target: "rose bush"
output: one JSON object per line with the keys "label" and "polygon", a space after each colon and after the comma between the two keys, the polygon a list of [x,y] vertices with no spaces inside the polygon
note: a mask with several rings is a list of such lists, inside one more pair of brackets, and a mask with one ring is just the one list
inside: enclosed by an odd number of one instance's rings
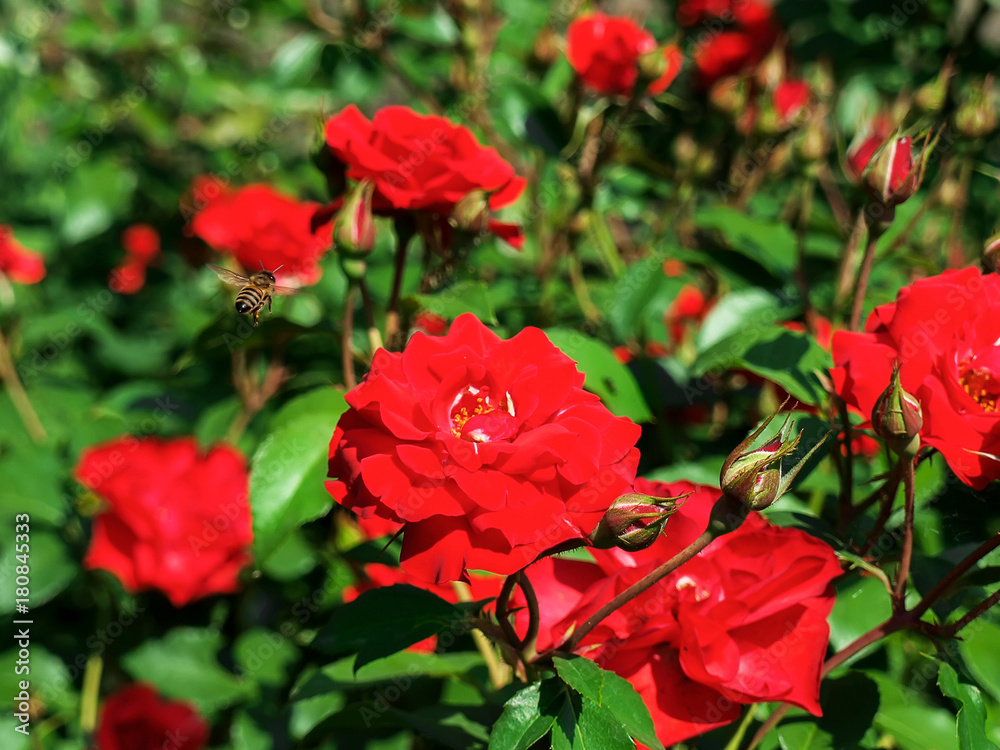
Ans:
{"label": "rose bush", "polygon": [[107,507],[94,518],[92,539],[84,562],[85,568],[106,570],[114,574],[130,592],[159,588],[177,608],[200,597],[237,590],[239,572],[249,561],[253,537],[248,496],[248,478],[243,457],[231,447],[220,445],[203,454],[191,437],[171,440],[125,436],[83,450],[74,472],[75,478],[107,503]]}
{"label": "rose bush", "polygon": [[271,271],[281,267],[276,276],[280,285],[293,282],[306,286],[314,284],[321,278],[322,270],[318,261],[331,247],[331,227],[327,225],[313,231],[311,222],[318,207],[316,203],[296,201],[263,184],[252,184],[233,191],[217,182],[202,180],[195,186],[194,191],[205,196],[204,206],[191,221],[189,231],[217,250],[233,256],[248,273],[263,269]]}
{"label": "rose bush", "polygon": [[[640,74],[640,59],[654,51],[657,46],[655,38],[629,18],[594,13],[576,18],[567,29],[566,57],[585,86],[601,94],[614,95],[630,95]],[[683,61],[680,52],[674,45],[663,49],[664,72],[648,85],[648,93],[656,95],[667,89],[679,73]]]}
{"label": "rose bush", "polygon": [[161,698],[155,687],[142,683],[134,683],[121,688],[106,699],[102,707],[95,735],[98,750],[200,750],[206,746],[210,728],[194,707],[187,703]]}
{"label": "rose bush", "polygon": [[405,524],[400,565],[408,572],[433,582],[464,579],[469,568],[503,574],[515,572],[551,546],[573,539],[581,539],[594,528],[613,499],[630,486],[637,466],[639,428],[628,419],[614,417],[594,395],[583,390],[583,374],[538,329],[528,328],[504,342],[469,313],[454,321],[447,335],[436,338],[417,332],[400,355],[379,350],[366,380],[346,395],[350,408],[339,421],[330,444],[329,490],[336,500],[364,517],[378,516]]}
{"label": "rose bush", "polygon": [[[392,215],[401,212],[418,212],[444,222],[459,202],[474,190],[489,193],[489,210],[498,210],[515,202],[527,184],[494,149],[480,145],[471,131],[442,117],[422,115],[405,106],[389,106],[378,110],[371,121],[355,106],[349,105],[325,124],[325,141],[335,163],[332,168],[357,181],[368,179],[375,184],[371,207],[375,213]],[[489,219],[488,230],[516,247],[523,245],[523,236],[519,226]]]}
{"label": "rose bush", "polygon": [[965,268],[922,279],[900,290],[896,302],[878,306],[869,316],[863,333],[836,331],[833,336],[834,382],[838,394],[868,419],[878,397],[889,384],[893,362],[899,361],[901,386],[920,401],[924,419],[920,434],[924,445],[937,449],[960,480],[980,490],[1000,475],[1000,414],[996,409],[1000,392],[1000,363],[997,359],[997,312],[1000,308],[1000,278],[993,274],[983,275],[975,268]]}
{"label": "rose bush", "polygon": [[[842,571],[830,546],[798,530],[775,527],[753,512],[739,529],[713,542],[691,561],[607,617],[583,640],[577,651],[630,681],[651,711],[658,738],[667,746],[737,719],[741,704],[785,700],[818,715],[820,671],[829,637],[828,618],[834,599],[831,583]],[[704,529],[719,490],[686,482],[662,483],[638,479],[634,490],[661,498],[692,493],[667,523],[665,532],[654,545],[636,554],[617,550],[593,550],[594,563],[549,557],[527,569],[542,612],[539,649],[557,645],[603,604],[694,541]]]}

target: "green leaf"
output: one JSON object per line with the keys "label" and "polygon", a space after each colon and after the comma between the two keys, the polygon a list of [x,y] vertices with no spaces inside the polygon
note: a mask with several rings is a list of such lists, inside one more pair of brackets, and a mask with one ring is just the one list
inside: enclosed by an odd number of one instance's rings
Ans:
{"label": "green leaf", "polygon": [[[318,394],[314,392],[301,397],[307,400],[308,412],[286,420],[279,415],[279,425],[261,444],[252,460],[250,482],[250,497],[253,514],[256,558],[259,564],[264,563],[294,529],[325,514],[332,505],[332,497],[326,492],[324,484],[327,478],[329,443],[339,417],[348,408],[341,395]],[[284,408],[297,413],[300,407],[296,399]]]}
{"label": "green leaf", "polygon": [[173,629],[162,639],[146,641],[122,658],[122,666],[136,679],[153,683],[168,697],[188,700],[196,704],[202,713],[210,714],[246,699],[256,691],[256,683],[252,680],[243,680],[222,667],[217,660],[217,654],[223,645],[220,633],[204,629],[179,627]]}
{"label": "green leaf", "polygon": [[960,653],[970,672],[977,682],[991,693],[994,698],[1000,700],[1000,625],[982,617],[975,620],[962,630],[962,640],[957,642]]}
{"label": "green leaf", "polygon": [[879,707],[875,720],[876,728],[891,735],[897,746],[906,750],[959,750],[955,730],[955,719],[953,713],[940,707],[929,704],[919,692],[902,686],[895,680],[882,672],[871,670],[865,673],[877,683],[880,695]]}
{"label": "green leaf", "polygon": [[663,271],[663,257],[656,256],[642,259],[630,265],[610,289],[610,293],[599,305],[618,340],[624,342],[631,338],[662,340],[666,335],[663,316],[685,283],[683,278],[666,276]]}
{"label": "green leaf", "polygon": [[414,295],[419,307],[451,320],[466,312],[472,312],[482,323],[495,325],[497,320],[488,285],[481,281],[460,281],[434,294],[420,294]]}
{"label": "green leaf", "polygon": [[318,632],[312,644],[316,648],[326,653],[337,655],[356,651],[355,672],[368,663],[397,652],[417,642],[447,630],[465,631],[468,614],[475,604],[452,604],[425,590],[403,584],[365,591],[355,600],[335,610],[329,620]]}
{"label": "green leaf", "polygon": [[629,682],[619,676],[600,667],[592,661],[583,657],[575,656],[569,659],[554,657],[553,662],[560,677],[571,687],[589,700],[606,709],[623,725],[630,735],[640,742],[654,749],[663,747],[657,738],[650,714],[642,699]]}
{"label": "green leaf", "polygon": [[[741,346],[736,350],[740,354],[753,343],[759,340],[765,333],[776,329],[781,331],[780,322],[793,314],[795,306],[792,302],[763,289],[755,287],[732,292],[722,297],[707,314],[700,327],[696,339],[696,346],[700,356],[724,362],[727,358],[728,349],[746,342],[746,346]],[[711,348],[729,339],[725,348],[712,352]]]}
{"label": "green leaf", "polygon": [[797,248],[795,236],[786,224],[762,220],[730,206],[716,205],[698,210],[694,217],[695,224],[701,228],[718,230],[725,237],[731,249],[757,262],[775,276],[782,278],[789,277],[797,259]]}
{"label": "green leaf", "polygon": [[506,702],[502,714],[493,727],[490,738],[489,750],[526,750],[547,734],[552,727],[558,714],[567,698],[562,682],[555,679],[550,679],[530,685],[517,693]]}
{"label": "green leaf", "polygon": [[956,671],[949,664],[942,662],[939,667],[938,685],[943,694],[961,704],[957,717],[957,730],[960,750],[998,750],[997,746],[986,736],[986,708],[981,693],[977,687],[959,681]]}
{"label": "green leaf", "polygon": [[249,679],[265,685],[281,686],[285,683],[289,666],[298,658],[299,650],[290,639],[276,632],[258,627],[244,631],[236,640],[233,647],[233,654],[240,677],[245,680]]}
{"label": "green leaf", "polygon": [[[65,544],[56,533],[28,524],[31,528],[29,536],[29,548],[28,571],[30,595],[29,607],[33,610],[55,597],[75,578],[79,570],[77,562],[70,556]],[[17,567],[23,563],[15,559],[15,542],[14,527],[10,524],[9,531],[0,542],[0,554],[3,560],[11,563],[0,566],[0,615],[14,612],[16,583],[18,575]]]}
{"label": "green leaf", "polygon": [[825,375],[832,365],[830,354],[822,349],[812,337],[785,329],[777,324],[769,326],[752,325],[722,339],[701,353],[692,368],[696,376],[712,370],[746,369],[781,386],[795,398],[805,403],[815,405],[824,401],[828,395],[817,373]]}
{"label": "green leaf", "polygon": [[271,67],[277,83],[281,85],[304,83],[308,81],[318,68],[323,47],[323,39],[318,33],[304,32],[288,40],[275,52]]}
{"label": "green leaf", "polygon": [[[835,604],[829,618],[830,628],[830,642],[833,649],[840,650],[860,636],[887,619],[891,613],[891,600],[884,586],[879,580],[869,577],[849,576],[836,584],[837,591]],[[868,654],[875,648],[881,648],[881,643],[862,650],[859,654]]]}
{"label": "green leaf", "polygon": [[552,746],[554,750],[563,748],[574,750],[634,750],[635,742],[629,736],[625,728],[609,710],[575,693],[563,705],[552,731]]}
{"label": "green leaf", "polygon": [[777,732],[781,747],[787,750],[855,750],[873,723],[879,704],[880,698],[877,686],[873,680],[858,672],[851,672],[839,679],[826,679],[821,684],[820,701],[823,712],[822,717],[801,716],[790,719],[779,724]]}
{"label": "green leaf", "polygon": [[653,417],[631,372],[616,359],[611,349],[601,342],[572,329],[551,328],[544,331],[552,343],[578,364],[579,368],[585,375],[585,388],[598,395],[613,414],[627,417],[636,423],[649,422]]}

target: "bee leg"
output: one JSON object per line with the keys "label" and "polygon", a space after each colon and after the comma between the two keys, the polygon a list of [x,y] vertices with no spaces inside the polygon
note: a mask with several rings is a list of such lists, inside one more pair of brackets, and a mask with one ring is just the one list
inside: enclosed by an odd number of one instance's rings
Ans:
{"label": "bee leg", "polygon": [[272,302],[273,300],[270,296],[268,299],[268,308],[269,314],[273,314],[272,311]]}
{"label": "bee leg", "polygon": [[257,310],[253,312],[254,322],[253,324],[255,328],[256,327],[258,326],[259,312],[259,310]]}

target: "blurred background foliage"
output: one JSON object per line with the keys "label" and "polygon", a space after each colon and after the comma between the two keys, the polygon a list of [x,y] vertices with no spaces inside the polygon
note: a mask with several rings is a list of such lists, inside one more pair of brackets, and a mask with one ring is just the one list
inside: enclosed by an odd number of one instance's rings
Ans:
{"label": "blurred background foliage", "polygon": [[[239,367],[259,375],[275,346],[283,349],[291,378],[237,436],[254,469],[270,460],[259,448],[269,434],[307,436],[299,460],[309,467],[292,487],[274,488],[284,503],[326,513],[326,442],[343,405],[339,395],[315,395],[317,385],[340,385],[340,317],[347,285],[334,252],[325,256],[323,278],[251,332],[205,265],[219,257],[184,230],[191,212],[183,197],[194,177],[210,173],[235,186],[262,181],[302,200],[328,201],[324,178],[313,162],[324,118],[353,102],[369,115],[381,106],[401,103],[462,122],[502,153],[530,183],[524,198],[500,217],[524,225],[528,242],[519,254],[493,237],[477,242],[440,288],[423,288],[417,263],[406,273],[404,311],[428,309],[450,318],[471,309],[503,334],[536,324],[576,360],[613,411],[644,423],[642,471],[653,477],[716,481],[721,460],[777,398],[772,380],[808,405],[825,404],[821,379],[830,355],[803,335],[776,329],[804,313],[796,260],[801,242],[813,306],[834,310],[836,272],[851,228],[817,189],[804,225],[794,219],[805,178],[829,181],[852,217],[862,198],[840,168],[848,142],[881,107],[903,106],[952,59],[958,71],[940,113],[909,117],[908,127],[947,120],[975,83],[996,70],[1000,48],[1000,5],[976,0],[785,1],[776,5],[794,66],[829,107],[830,144],[822,161],[806,165],[796,145],[802,132],[746,135],[696,87],[689,63],[676,84],[627,121],[594,185],[579,177],[580,129],[602,106],[594,98],[572,109],[573,72],[560,49],[565,27],[585,6],[571,0],[549,4],[520,0],[414,2],[213,0],[98,2],[7,0],[0,9],[0,213],[21,243],[45,255],[48,277],[0,296],[0,324],[49,440],[35,446],[5,392],[0,395],[0,524],[11,529],[15,512],[33,514],[33,603],[39,607],[33,656],[36,684],[48,686],[37,728],[42,747],[83,748],[77,719],[86,656],[104,653],[106,685],[142,677],[170,695],[193,700],[214,724],[212,748],[481,746],[507,695],[493,693],[469,642],[437,655],[400,654],[352,674],[349,661],[310,664],[290,638],[259,668],[249,663],[284,622],[310,631],[309,606],[329,609],[352,576],[351,560],[324,547],[325,524],[262,529],[270,547],[252,588],[232,599],[203,601],[177,611],[158,596],[126,597],[108,575],[80,571],[92,501],[70,479],[80,449],[118,434],[195,435],[206,444],[228,435],[244,407],[232,383]],[[891,300],[913,277],[975,262],[997,223],[1000,139],[970,139],[949,127],[930,166],[925,188],[899,209],[871,282],[866,309]],[[827,732],[826,747],[956,748],[953,702],[937,689],[932,643],[902,633],[863,655],[854,671],[827,684],[823,701],[832,717],[863,693],[873,713],[857,738],[814,720],[782,727],[781,747],[804,747],[795,727]],[[918,475],[918,587],[1000,526],[996,489],[974,494],[934,460]],[[951,654],[984,691],[991,738],[1000,743],[1000,626],[993,617],[980,620]],[[122,256],[121,232],[140,220],[159,230],[165,248],[140,295],[109,292],[107,276]],[[887,616],[881,584],[856,572],[844,578],[832,620],[834,649]],[[825,498],[837,485],[828,460],[773,512],[776,522],[823,527]],[[691,50],[701,29],[680,30],[671,3],[622,0],[601,9],[639,17],[656,38]],[[685,283],[697,286],[715,305],[699,327],[672,343],[663,321]],[[400,676],[422,682],[370,730],[342,708],[373,700]],[[367,271],[377,309],[384,310],[392,278],[393,242],[386,223]],[[958,609],[994,590],[997,567],[984,566],[979,583],[950,601]],[[106,643],[98,636],[129,606],[146,608],[137,622]],[[0,653],[0,693],[13,695],[13,652]],[[857,467],[858,486],[888,468],[883,455]],[[0,612],[12,607],[13,576],[3,570]],[[723,747],[725,729],[697,742],[697,748]],[[822,414],[803,424],[819,435],[829,426]],[[632,352],[628,369],[610,351],[623,345]],[[0,733],[13,744],[12,718],[1,716]],[[355,562],[378,553],[362,544],[351,552]],[[675,276],[660,271],[668,259],[682,262]],[[364,330],[357,330],[357,351],[370,350]],[[0,554],[12,558],[5,531]]]}

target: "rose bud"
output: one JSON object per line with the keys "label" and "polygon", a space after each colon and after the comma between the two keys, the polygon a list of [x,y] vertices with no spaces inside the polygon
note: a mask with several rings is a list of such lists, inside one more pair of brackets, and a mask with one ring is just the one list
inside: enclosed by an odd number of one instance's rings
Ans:
{"label": "rose bud", "polygon": [[997,232],[985,242],[983,257],[986,267],[992,271],[996,271],[998,267],[998,257],[1000,257],[1000,232]]}
{"label": "rose bud", "polygon": [[454,227],[472,233],[479,234],[488,230],[491,213],[487,193],[479,188],[471,191],[456,203],[449,218],[449,223]]}
{"label": "rose bud", "polygon": [[804,133],[797,143],[799,155],[807,162],[819,162],[825,159],[830,150],[831,144],[831,138],[826,119],[827,112],[824,107],[822,111],[816,112],[809,122]]}
{"label": "rose bud", "polygon": [[374,190],[374,183],[368,179],[360,181],[347,197],[335,220],[333,237],[338,250],[347,256],[362,257],[368,254],[373,249],[375,241],[375,227],[372,211],[372,198]]}
{"label": "rose bud", "polygon": [[825,436],[793,467],[786,472],[782,471],[781,460],[795,451],[802,437],[802,431],[789,441],[792,426],[788,415],[778,434],[758,449],[750,449],[753,442],[760,436],[784,405],[769,416],[761,425],[734,449],[724,462],[720,475],[720,485],[724,494],[738,501],[751,510],[762,510],[768,507],[788,491],[791,483],[810,457],[825,440]]}
{"label": "rose bud", "polygon": [[[641,90],[645,87],[651,95],[657,95],[668,89],[679,73],[683,65],[683,54],[675,44],[670,44],[641,55],[638,60],[639,77]],[[641,84],[647,81],[649,82],[648,87]]]}
{"label": "rose bud", "polygon": [[926,114],[937,114],[943,109],[946,102],[950,79],[954,76],[953,58],[949,56],[941,70],[936,77],[919,88],[914,97],[914,104]]}
{"label": "rose bud", "polygon": [[797,81],[787,80],[779,83],[770,96],[764,100],[763,114],[757,128],[761,131],[768,134],[775,134],[802,124],[807,114],[807,108],[811,98],[811,91],[809,85],[804,81]]}
{"label": "rose bud", "polygon": [[681,495],[676,497],[660,498],[637,493],[626,493],[617,498],[612,504],[590,536],[591,543],[598,548],[606,549],[616,546],[628,552],[635,552],[651,546],[662,532],[669,517],[678,510],[680,501],[688,495]]}
{"label": "rose bud", "polygon": [[911,137],[893,138],[874,155],[865,172],[865,185],[874,196],[887,206],[894,206],[903,202],[913,195],[919,185],[913,155]]}
{"label": "rose bud", "polygon": [[745,79],[735,76],[730,76],[719,81],[713,85],[709,93],[709,98],[712,105],[722,113],[735,116],[742,113],[746,110],[749,98],[748,86]]}
{"label": "rose bud", "polygon": [[899,376],[899,368],[898,363],[893,369],[891,382],[875,402],[871,416],[873,430],[877,436],[883,439],[891,450],[901,457],[914,457],[919,450],[920,446],[919,432],[923,424],[921,405],[917,399],[902,388]]}
{"label": "rose bud", "polygon": [[972,87],[968,94],[955,113],[955,126],[962,135],[974,138],[980,138],[988,135],[997,128],[997,114],[993,86],[992,76],[987,76],[980,85]]}

